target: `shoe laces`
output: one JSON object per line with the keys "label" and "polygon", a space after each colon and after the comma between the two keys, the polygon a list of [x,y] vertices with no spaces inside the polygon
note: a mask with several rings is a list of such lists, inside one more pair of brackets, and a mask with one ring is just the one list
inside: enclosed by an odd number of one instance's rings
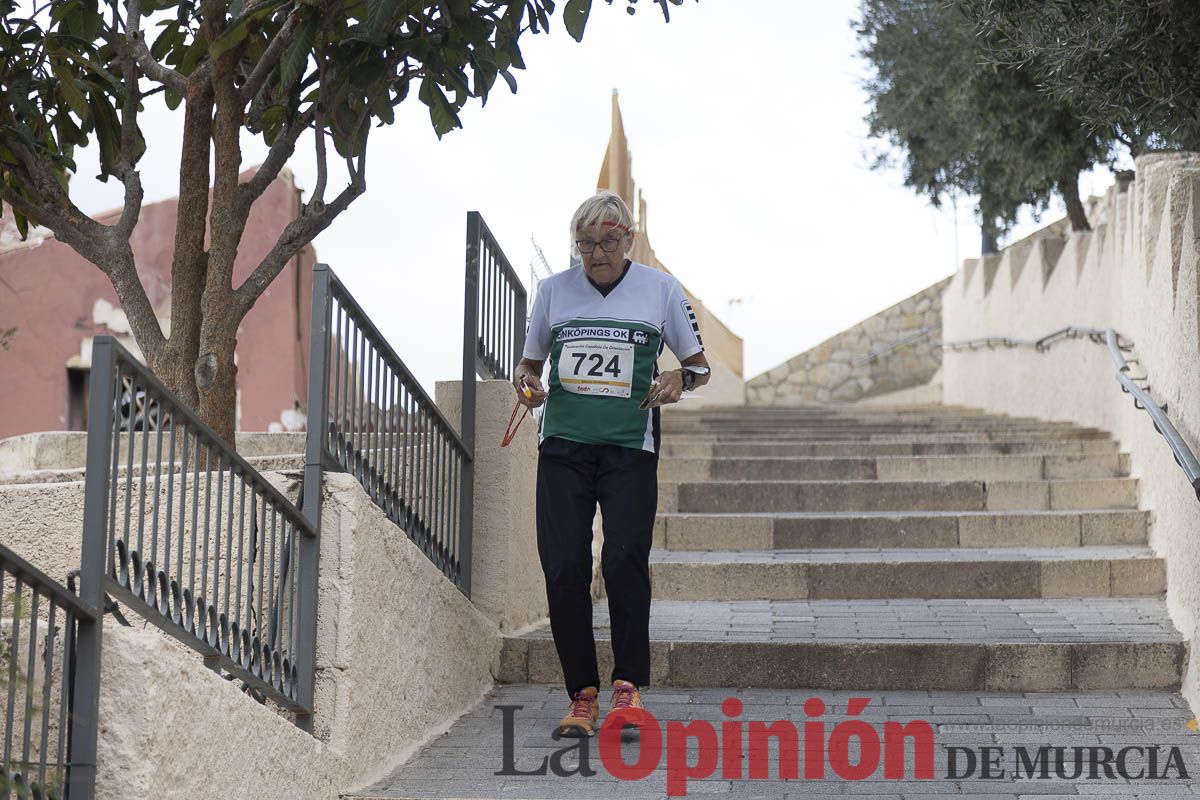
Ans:
{"label": "shoe laces", "polygon": [[627,685],[621,685],[615,687],[613,691],[612,708],[631,708],[637,690],[635,687]]}
{"label": "shoe laces", "polygon": [[596,698],[588,694],[583,690],[578,690],[572,697],[572,702],[570,716],[575,717],[590,717],[592,709],[597,701]]}

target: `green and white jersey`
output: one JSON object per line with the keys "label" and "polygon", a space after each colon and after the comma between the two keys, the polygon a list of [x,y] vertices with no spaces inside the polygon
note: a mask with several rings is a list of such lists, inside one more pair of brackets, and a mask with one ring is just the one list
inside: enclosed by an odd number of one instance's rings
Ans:
{"label": "green and white jersey", "polygon": [[538,439],[555,436],[588,444],[609,444],[658,452],[658,409],[639,409],[658,373],[657,360],[665,344],[681,360],[704,350],[696,317],[678,281],[673,276],[632,261],[620,279],[604,295],[579,265],[542,281],[531,310],[524,357],[534,360],[550,359],[548,393]]}

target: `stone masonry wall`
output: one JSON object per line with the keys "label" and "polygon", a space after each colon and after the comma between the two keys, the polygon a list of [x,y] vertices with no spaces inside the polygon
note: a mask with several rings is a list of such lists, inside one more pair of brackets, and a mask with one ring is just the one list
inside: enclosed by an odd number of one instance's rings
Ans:
{"label": "stone masonry wall", "polygon": [[[943,291],[949,282],[947,278],[832,337],[819,345],[752,379],[747,384],[747,402],[751,405],[802,405],[832,402],[849,402],[928,383],[941,367],[940,335]],[[910,336],[917,336],[927,330],[910,344],[897,348],[870,361],[863,361],[866,357]]]}

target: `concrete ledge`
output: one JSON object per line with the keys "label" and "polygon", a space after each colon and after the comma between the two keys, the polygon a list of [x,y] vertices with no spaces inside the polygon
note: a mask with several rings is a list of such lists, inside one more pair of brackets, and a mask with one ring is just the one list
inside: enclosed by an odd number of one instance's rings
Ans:
{"label": "concrete ledge", "polygon": [[659,476],[662,481],[749,480],[954,480],[969,474],[973,479],[993,481],[1036,481],[1046,479],[1089,479],[1122,477],[1119,453],[1053,455],[1031,454],[847,457],[807,457],[717,458],[665,457],[660,461]]}
{"label": "concrete ledge", "polygon": [[909,554],[847,552],[845,560],[814,560],[810,554],[797,553],[771,559],[746,557],[752,553],[717,553],[713,559],[671,560],[668,554],[660,554],[650,562],[653,594],[656,599],[683,600],[775,600],[926,598],[1044,598],[1160,595],[1166,589],[1166,574],[1162,560],[1121,550],[1106,556],[1090,556],[1082,549],[1078,556],[1064,556],[1057,551],[1035,551],[997,559],[992,551],[952,559],[933,551],[927,560],[913,560]]}
{"label": "concrete ledge", "polygon": [[822,513],[730,514],[660,513],[656,521],[655,548],[670,550],[745,550],[835,548],[875,548],[1112,545],[1145,544],[1149,514],[1145,510],[1115,510],[1076,512],[1068,511],[925,513],[920,512],[874,513]]}
{"label": "concrete ledge", "polygon": [[755,443],[731,443],[701,442],[686,438],[664,439],[662,455],[666,457],[695,458],[827,457],[840,458],[925,455],[1010,454],[1022,453],[1043,454],[1060,454],[1117,453],[1117,442],[1102,439],[1090,440],[1064,440],[1042,441],[1032,436],[1025,440],[1008,442],[953,442],[931,443],[918,440],[882,442],[878,441],[832,441],[797,443],[763,442]]}
{"label": "concrete ledge", "polygon": [[[59,432],[32,433],[0,440],[0,474],[41,470],[68,470],[83,469],[86,462],[86,432]],[[237,433],[237,452],[246,458],[295,454],[303,454],[306,433],[272,433],[247,431]],[[128,433],[120,437],[120,447],[127,447]],[[140,434],[134,435],[140,443]]]}
{"label": "concrete ledge", "polygon": [[[687,687],[807,688],[829,690],[1035,691],[1085,689],[1177,689],[1189,648],[1183,642],[994,644],[929,642],[839,643],[805,642],[684,642],[652,642],[652,686]],[[561,677],[552,640],[530,640],[529,672],[517,682],[557,682]],[[597,640],[601,677],[612,669],[608,639]],[[504,648],[511,647],[512,638],[505,638]]]}
{"label": "concrete ledge", "polygon": [[660,482],[660,510],[705,513],[764,512],[909,511],[983,511],[1137,508],[1137,482],[1129,477],[1090,480],[1020,481],[749,481]]}

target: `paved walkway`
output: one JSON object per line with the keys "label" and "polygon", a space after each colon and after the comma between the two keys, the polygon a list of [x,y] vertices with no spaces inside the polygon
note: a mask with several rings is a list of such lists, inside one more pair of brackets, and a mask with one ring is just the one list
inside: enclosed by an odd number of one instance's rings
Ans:
{"label": "paved walkway", "polygon": [[[650,624],[651,641],[849,642],[880,641],[998,642],[1011,643],[1123,641],[1127,642],[1177,642],[1182,639],[1167,615],[1163,601],[1155,597],[1091,598],[1049,599],[906,599],[757,601],[653,601]],[[598,638],[609,637],[608,604],[603,599],[594,606],[594,626]],[[524,635],[529,638],[551,638],[548,623]]]}
{"label": "paved walkway", "polygon": [[[741,722],[789,720],[800,728],[808,718],[801,704],[815,696],[828,707],[817,719],[824,722],[827,738],[844,719],[847,699],[860,694],[871,701],[858,717],[880,732],[885,721],[927,720],[934,727],[934,778],[929,780],[884,780],[881,767],[865,781],[839,779],[827,761],[825,779],[779,780],[778,748],[773,745],[768,752],[769,779],[722,779],[720,761],[712,778],[686,782],[687,796],[749,800],[753,798],[809,798],[863,796],[875,798],[925,798],[956,795],[998,799],[1071,797],[1160,798],[1200,797],[1200,783],[1179,779],[1175,769],[1163,780],[1106,778],[1102,769],[1095,780],[1066,781],[1055,777],[1012,779],[1019,746],[1035,757],[1038,747],[1065,747],[1067,776],[1074,768],[1073,746],[1111,748],[1116,755],[1124,744],[1147,748],[1158,745],[1158,769],[1161,775],[1173,745],[1189,775],[1200,771],[1200,735],[1188,729],[1191,715],[1179,694],[1152,691],[1021,693],[771,691],[762,689],[650,689],[644,694],[647,705],[664,726],[668,721],[709,720],[717,730],[724,717],[719,704],[731,696],[743,702]],[[545,757],[578,741],[552,739],[549,732],[567,708],[562,687],[539,685],[497,686],[480,705],[456,721],[450,732],[434,740],[393,775],[366,790],[348,795],[355,798],[477,798],[539,800],[646,799],[667,797],[666,757],[649,777],[639,781],[619,781],[603,766],[597,739],[589,740],[589,764],[597,773],[591,777],[495,775],[504,768],[504,714],[496,706],[523,706],[512,713],[512,766],[521,771],[535,770]],[[948,777],[948,747],[985,747],[1002,747],[1003,778],[962,777]],[[1128,772],[1135,774],[1149,763],[1144,751],[1127,752]],[[638,756],[636,741],[622,744],[625,763],[634,763]],[[563,771],[574,771],[580,763],[577,749],[562,759]],[[696,764],[700,753],[694,742],[688,749],[688,763]],[[856,764],[860,753],[853,738],[848,762]],[[911,744],[904,774],[913,774]],[[806,754],[801,742],[799,761],[802,776]],[[966,756],[958,753],[959,776]],[[602,708],[607,708],[608,692],[602,693]]]}

